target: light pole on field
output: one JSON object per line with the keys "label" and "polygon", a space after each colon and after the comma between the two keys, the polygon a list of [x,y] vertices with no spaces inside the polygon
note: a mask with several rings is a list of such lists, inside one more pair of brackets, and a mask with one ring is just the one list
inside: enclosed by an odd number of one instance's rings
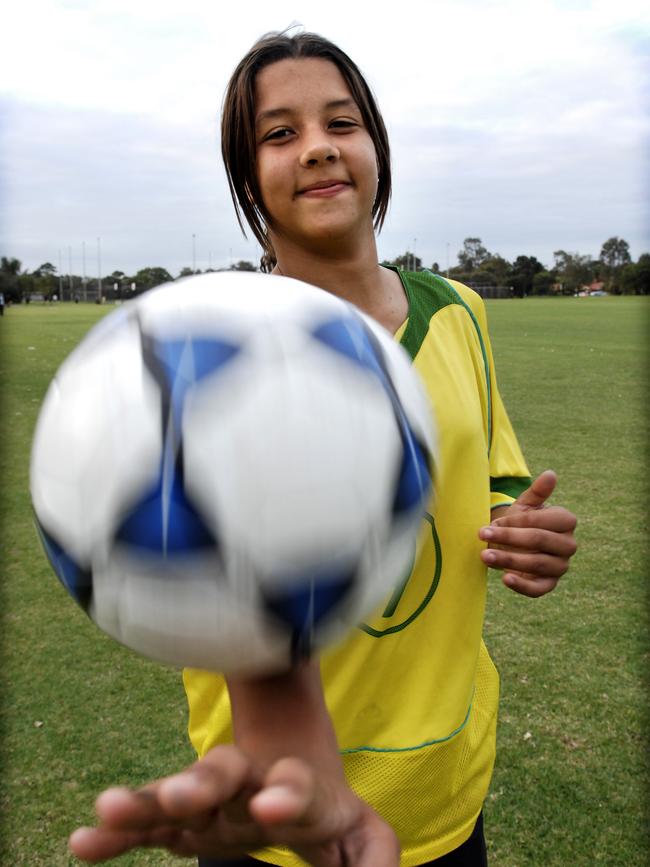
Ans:
{"label": "light pole on field", "polygon": [[102,299],[102,288],[101,265],[101,238],[97,236],[97,257],[98,279],[98,303],[101,303]]}
{"label": "light pole on field", "polygon": [[62,260],[61,249],[58,250],[59,268],[59,298],[62,299],[63,297],[63,285],[62,264]]}
{"label": "light pole on field", "polygon": [[68,276],[69,280],[69,300],[72,300],[73,289],[72,266],[72,258],[71,247],[69,244],[68,249],[68,256],[69,272]]}
{"label": "light pole on field", "polygon": [[86,301],[86,257],[85,240],[82,243],[82,292],[84,301]]}

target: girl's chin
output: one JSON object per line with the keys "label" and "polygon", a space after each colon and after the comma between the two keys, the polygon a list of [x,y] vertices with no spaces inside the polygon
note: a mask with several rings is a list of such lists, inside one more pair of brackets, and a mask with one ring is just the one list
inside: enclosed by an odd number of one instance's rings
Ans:
{"label": "girl's chin", "polygon": [[361,243],[367,245],[374,236],[374,229],[371,215],[361,218],[357,215],[344,218],[340,215],[332,215],[327,219],[304,219],[299,226],[278,226],[270,231],[271,241],[276,249],[281,249],[284,242],[292,247],[317,252],[320,247],[325,253],[332,244],[348,246],[352,248]]}

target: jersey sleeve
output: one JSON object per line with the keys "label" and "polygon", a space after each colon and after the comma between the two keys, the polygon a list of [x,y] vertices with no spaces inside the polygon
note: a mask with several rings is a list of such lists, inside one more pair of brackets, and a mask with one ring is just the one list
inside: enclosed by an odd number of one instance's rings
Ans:
{"label": "jersey sleeve", "polygon": [[453,280],[453,285],[470,308],[475,317],[482,340],[490,382],[490,409],[491,415],[489,453],[491,508],[510,504],[531,484],[531,477],[519,444],[498,389],[493,355],[488,331],[487,318],[484,302],[477,293]]}

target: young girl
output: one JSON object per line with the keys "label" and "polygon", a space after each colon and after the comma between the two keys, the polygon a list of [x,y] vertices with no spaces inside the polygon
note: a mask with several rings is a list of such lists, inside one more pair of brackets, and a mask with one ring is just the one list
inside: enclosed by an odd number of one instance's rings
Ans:
{"label": "young girl", "polygon": [[98,798],[99,827],[75,831],[70,846],[79,857],[96,862],[140,846],[162,846],[177,854],[199,856],[202,867],[263,862],[279,865],[386,867],[429,864],[487,864],[481,814],[494,760],[498,677],[481,638],[486,587],[486,564],[504,570],[503,582],[513,590],[535,598],[553,589],[575,551],[575,518],[564,509],[545,505],[557,482],[549,470],[532,483],[497,390],[483,303],[468,287],[427,273],[408,274],[378,265],[375,235],[385,217],[391,190],[389,147],[383,122],[370,90],[356,66],[340,49],[318,35],[271,34],[258,42],[237,67],[228,86],[223,109],[222,149],[238,219],[247,222],[264,249],[263,270],[304,280],[350,301],[378,320],[408,349],[429,390],[441,437],[436,502],[425,516],[412,572],[399,596],[324,657],[273,677],[247,681],[194,670],[184,672],[190,710],[190,736],[201,758],[189,769],[139,790],[110,789]]}

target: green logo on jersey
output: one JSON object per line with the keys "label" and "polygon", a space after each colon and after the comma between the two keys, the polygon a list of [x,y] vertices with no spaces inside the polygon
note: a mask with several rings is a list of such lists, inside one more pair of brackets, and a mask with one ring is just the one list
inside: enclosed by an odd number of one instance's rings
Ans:
{"label": "green logo on jersey", "polygon": [[[425,609],[435,594],[439,583],[442,565],[442,555],[440,543],[433,518],[429,513],[425,513],[424,518],[431,528],[431,535],[427,533],[419,557],[417,557],[415,548],[412,561],[406,576],[396,586],[382,613],[382,619],[401,618],[399,622],[383,628],[378,628],[380,617],[375,623],[374,627],[364,623],[360,624],[360,628],[368,634],[374,637],[382,637],[402,630],[415,620]],[[423,598],[411,599],[408,590],[413,574],[413,568],[417,559],[419,568],[431,568],[433,575],[430,583]]]}

